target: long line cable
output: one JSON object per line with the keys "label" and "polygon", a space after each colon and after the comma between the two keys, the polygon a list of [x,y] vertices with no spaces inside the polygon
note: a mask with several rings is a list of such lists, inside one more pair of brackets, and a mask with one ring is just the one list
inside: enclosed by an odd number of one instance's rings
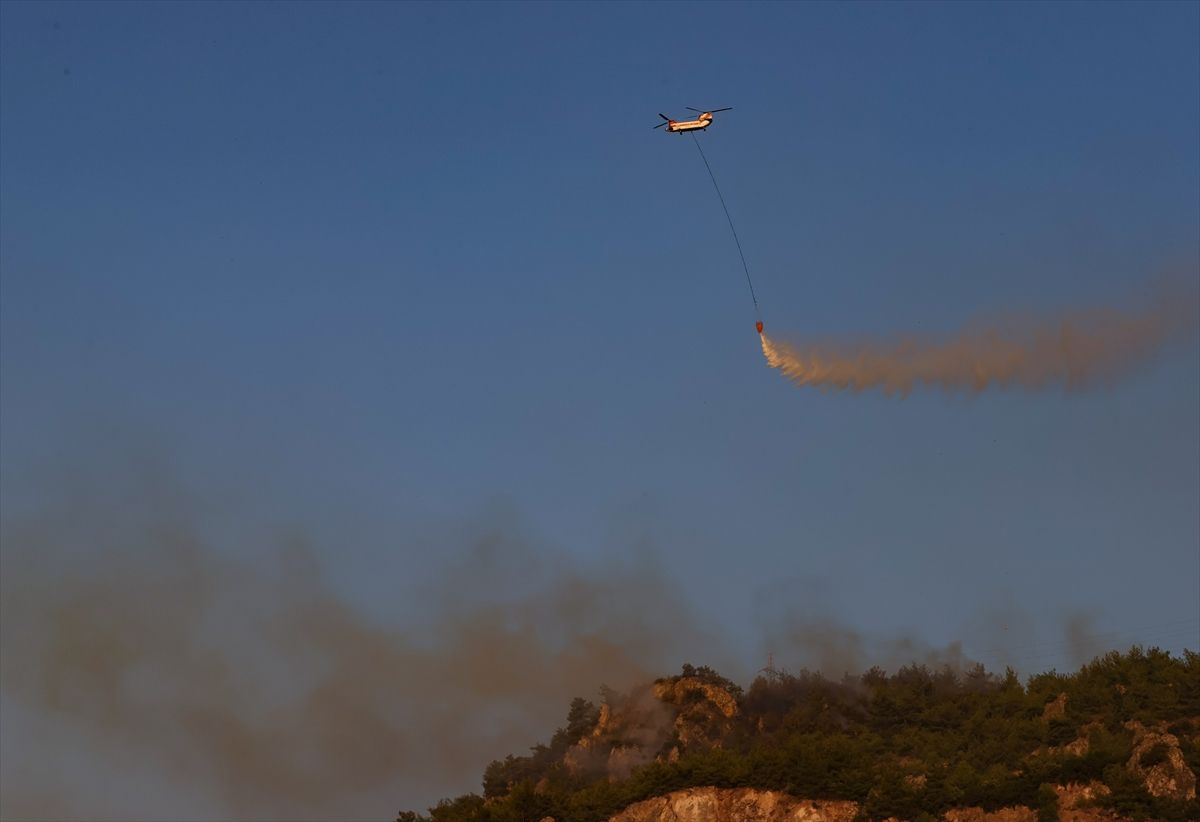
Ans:
{"label": "long line cable", "polygon": [[740,256],[754,307],[756,319],[761,321],[761,313],[757,301],[746,260],[733,222],[720,189],[710,165],[694,132],[691,133],[692,138],[707,169],[727,219]]}

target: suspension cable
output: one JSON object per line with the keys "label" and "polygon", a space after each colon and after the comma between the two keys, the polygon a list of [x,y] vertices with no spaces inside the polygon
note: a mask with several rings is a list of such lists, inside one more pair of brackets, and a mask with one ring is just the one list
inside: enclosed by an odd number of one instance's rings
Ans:
{"label": "suspension cable", "polygon": [[691,133],[692,138],[707,169],[723,209],[735,241],[743,267],[754,307],[756,319],[761,321],[761,316],[746,260],[735,227],[712,169],[694,132]]}

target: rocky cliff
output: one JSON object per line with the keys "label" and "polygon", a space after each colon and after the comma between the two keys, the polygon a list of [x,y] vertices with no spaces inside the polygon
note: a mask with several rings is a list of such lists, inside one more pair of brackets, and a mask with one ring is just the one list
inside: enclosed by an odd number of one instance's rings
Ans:
{"label": "rocky cliff", "polygon": [[610,822],[853,822],[858,812],[858,803],[847,801],[815,801],[798,799],[778,792],[741,789],[694,788],[679,791],[633,804],[612,818]]}
{"label": "rocky cliff", "polygon": [[[849,801],[802,800],[779,792],[748,789],[722,789],[706,787],[678,791],[633,804],[611,818],[610,822],[853,822],[859,814],[859,804]],[[1058,787],[1058,819],[1062,822],[1122,822],[1125,818],[1106,810],[1090,807],[1090,802],[1107,789],[1098,784],[1092,785],[1071,785]],[[947,822],[1038,822],[1039,816],[1035,810],[1022,806],[986,811],[980,808],[959,808],[948,811],[941,817]]]}
{"label": "rocky cliff", "polygon": [[1126,767],[1142,777],[1149,793],[1154,796],[1183,800],[1196,799],[1197,777],[1186,764],[1178,737],[1166,731],[1165,727],[1148,728],[1136,721],[1125,722],[1125,727],[1134,732],[1133,753]]}

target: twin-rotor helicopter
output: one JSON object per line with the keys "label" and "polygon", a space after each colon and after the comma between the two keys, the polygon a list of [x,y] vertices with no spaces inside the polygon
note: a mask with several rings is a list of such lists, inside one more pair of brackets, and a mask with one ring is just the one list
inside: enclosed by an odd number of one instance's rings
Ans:
{"label": "twin-rotor helicopter", "polygon": [[665,122],[652,127],[656,129],[666,126],[666,132],[681,133],[698,130],[704,130],[713,122],[713,114],[717,112],[732,110],[732,106],[705,111],[691,107],[685,107],[689,110],[696,112],[700,115],[696,119],[675,121],[663,113],[658,114]]}

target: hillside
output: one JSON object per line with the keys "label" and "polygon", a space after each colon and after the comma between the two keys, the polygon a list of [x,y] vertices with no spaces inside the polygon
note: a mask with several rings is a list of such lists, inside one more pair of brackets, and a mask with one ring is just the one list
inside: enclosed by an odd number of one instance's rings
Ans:
{"label": "hillside", "polygon": [[807,672],[762,674],[745,690],[708,668],[685,665],[681,673],[622,694],[604,688],[600,705],[579,697],[570,704],[565,725],[529,754],[492,762],[483,774],[483,792],[445,800],[425,815],[402,811],[399,821],[522,820],[653,822],[660,820],[924,820],[941,818],[958,822],[1041,820],[1200,820],[1195,774],[1200,770],[1200,655],[1186,650],[1182,657],[1136,647],[1125,653],[1111,652],[1071,674],[1042,673],[1023,682],[1010,670],[1000,677],[977,667],[964,671],[909,666],[890,674],[878,669],[835,681]]}

